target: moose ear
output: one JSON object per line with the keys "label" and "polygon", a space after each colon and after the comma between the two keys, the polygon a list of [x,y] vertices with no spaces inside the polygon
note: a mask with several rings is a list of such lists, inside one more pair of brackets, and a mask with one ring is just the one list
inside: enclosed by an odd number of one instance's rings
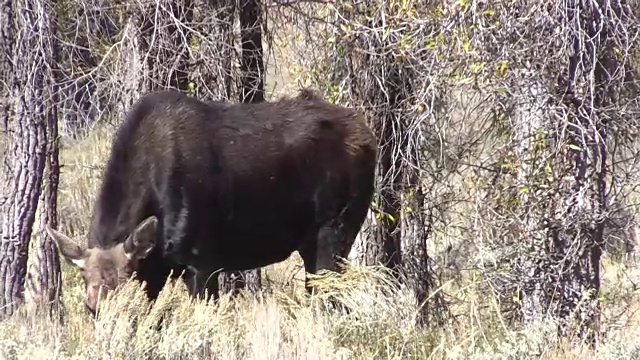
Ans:
{"label": "moose ear", "polygon": [[152,249],[155,244],[155,241],[157,233],[158,221],[155,216],[150,216],[141,222],[128,237],[123,244],[124,248],[125,254],[129,259],[140,259],[145,258]]}
{"label": "moose ear", "polygon": [[75,243],[72,239],[58,231],[53,229],[47,224],[45,227],[46,232],[52,239],[56,244],[60,253],[66,260],[70,262],[76,266],[81,268],[84,266],[86,255],[85,249],[81,246]]}

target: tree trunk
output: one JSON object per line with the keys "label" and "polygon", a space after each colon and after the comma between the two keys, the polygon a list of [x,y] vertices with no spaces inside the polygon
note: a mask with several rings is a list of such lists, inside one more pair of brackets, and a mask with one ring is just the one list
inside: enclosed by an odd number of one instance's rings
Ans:
{"label": "tree trunk", "polygon": [[[264,102],[264,68],[262,42],[262,22],[261,5],[259,0],[241,0],[239,13],[241,32],[242,51],[241,60],[241,88],[240,90],[241,102],[247,103]],[[258,291],[261,287],[261,269],[256,269],[240,272],[225,272],[220,280],[221,291],[237,290],[245,288],[253,292]]]}
{"label": "tree trunk", "polygon": [[57,135],[57,117],[52,116],[48,127],[47,174],[39,208],[38,234],[33,245],[28,275],[27,290],[30,299],[38,307],[43,306],[50,309],[53,313],[58,308],[61,296],[61,276],[59,256],[54,242],[44,233],[45,225],[49,224],[52,228],[57,228],[57,193],[59,178],[58,145]]}
{"label": "tree trunk", "polygon": [[420,324],[424,324],[445,321],[447,313],[446,303],[440,292],[430,294],[437,286],[437,279],[434,275],[433,268],[433,261],[428,251],[428,241],[433,231],[433,210],[428,207],[425,200],[425,191],[426,187],[419,183],[420,179],[416,170],[406,166],[404,170],[408,191],[404,191],[401,219],[402,234],[401,236],[402,262],[401,266],[408,285],[414,292],[419,305],[419,310],[416,315],[416,321]]}
{"label": "tree trunk", "polygon": [[[401,134],[403,130],[402,118],[397,114],[406,95],[400,66],[390,57],[383,56],[385,45],[380,38],[362,40],[371,42],[356,45],[361,48],[370,48],[362,55],[351,51],[351,57],[363,56],[359,61],[349,61],[351,74],[362,79],[352,78],[352,91],[356,100],[371,109],[372,126],[380,144],[378,159],[378,190],[373,198],[377,205],[374,209],[377,221],[372,234],[362,245],[361,261],[367,265],[384,265],[395,271],[401,264],[401,197],[403,186],[402,164],[397,152],[403,146]],[[371,18],[372,29],[382,25],[381,19]],[[372,80],[381,78],[381,82]]]}
{"label": "tree trunk", "polygon": [[511,284],[512,288],[498,292],[502,298],[501,304],[510,304],[514,298],[513,293],[517,290],[517,318],[527,322],[534,321],[546,310],[543,305],[545,296],[544,289],[545,278],[553,276],[545,274],[544,270],[553,268],[548,264],[545,253],[547,238],[532,236],[539,227],[539,219],[546,216],[547,206],[535,207],[540,202],[539,197],[529,190],[529,184],[535,181],[535,173],[538,169],[533,167],[538,156],[536,149],[536,143],[540,141],[538,134],[544,129],[543,122],[545,115],[542,111],[544,98],[542,80],[537,72],[527,72],[523,71],[516,77],[521,80],[513,85],[529,91],[528,96],[531,100],[527,102],[520,102],[513,100],[515,104],[513,115],[512,136],[513,152],[518,160],[515,189],[528,189],[517,192],[517,196],[523,213],[517,226],[520,235],[512,246],[519,247],[526,243],[527,249],[518,252],[519,256],[512,259],[513,271],[519,280]]}
{"label": "tree trunk", "polygon": [[[609,125],[612,120],[604,112],[615,104],[624,79],[619,75],[626,64],[613,52],[616,47],[628,41],[626,37],[614,31],[619,21],[628,20],[627,8],[620,4],[615,4],[605,1],[585,3],[576,3],[566,9],[568,21],[574,28],[573,52],[570,56],[565,80],[564,104],[569,111],[569,120],[575,130],[568,131],[566,152],[565,164],[573,168],[573,180],[570,184],[567,215],[580,219],[568,230],[556,229],[552,232],[553,250],[565,253],[572,251],[576,253],[567,273],[571,274],[564,282],[559,314],[563,320],[575,316],[580,323],[580,334],[594,347],[599,332],[600,306],[598,299],[600,288],[600,271],[605,219],[607,215],[607,158],[609,146]],[[567,330],[561,323],[560,334],[566,334]],[[580,297],[586,294],[586,300]],[[582,305],[576,306],[582,299]]]}
{"label": "tree trunk", "polygon": [[378,205],[377,213],[378,223],[373,234],[364,247],[364,263],[368,265],[377,265],[381,264],[395,270],[401,265],[401,258],[400,203],[401,174],[393,173],[398,171],[393,159],[394,133],[391,117],[383,117],[381,122],[385,122],[376,127],[376,132],[381,139],[380,143],[386,144],[380,148],[378,171],[380,175],[380,190],[375,198]]}
{"label": "tree trunk", "polygon": [[[0,131],[7,132],[8,120],[9,116],[8,105],[9,87],[4,85],[10,77],[12,68],[11,59],[14,43],[14,32],[11,1],[4,1],[0,2],[0,82],[2,85],[0,88]],[[6,150],[3,145],[2,151]],[[0,197],[0,204],[2,199]]]}
{"label": "tree trunk", "polygon": [[[0,4],[0,49],[2,52],[0,58],[0,79],[8,79],[11,69],[11,61],[10,63],[12,49],[14,44],[13,39],[14,31],[11,1],[4,0]],[[1,94],[6,96],[5,91],[9,91],[3,85]]]}
{"label": "tree trunk", "polygon": [[[49,57],[51,73],[47,74],[52,81],[48,86],[52,91],[49,97],[50,105],[45,109],[46,117],[47,150],[46,157],[47,175],[42,194],[39,209],[39,226],[32,253],[31,264],[28,274],[27,291],[31,299],[38,307],[43,306],[51,311],[51,315],[55,314],[60,304],[61,292],[61,273],[59,256],[55,244],[45,232],[45,227],[48,223],[52,228],[57,228],[57,195],[59,180],[59,150],[58,127],[58,88],[56,84],[60,76],[57,68],[58,50],[55,37],[51,37],[49,45],[50,49]],[[48,30],[50,34],[57,33],[53,20]]]}
{"label": "tree trunk", "polygon": [[[575,2],[566,8],[566,24],[570,29],[572,49],[568,49],[567,68],[562,71],[556,99],[559,110],[551,115],[540,114],[546,128],[554,131],[549,149],[557,154],[550,160],[558,179],[551,185],[556,187],[538,213],[544,215],[546,236],[523,240],[528,246],[517,261],[522,266],[512,269],[517,277],[524,277],[522,309],[524,318],[534,320],[544,313],[550,314],[559,320],[558,333],[563,336],[572,333],[573,325],[578,325],[579,337],[594,346],[599,330],[598,326],[600,315],[598,296],[600,288],[600,271],[605,221],[607,216],[607,159],[610,142],[608,134],[610,122],[617,120],[618,114],[612,114],[622,79],[619,74],[622,66],[613,50],[626,40],[610,30],[627,14],[608,2]],[[522,119],[521,127],[529,132],[540,126],[530,119]],[[520,195],[523,203],[531,205],[540,201]],[[522,149],[527,153],[533,152],[534,144],[529,144],[530,149]],[[530,114],[529,108],[522,112]]]}
{"label": "tree trunk", "polygon": [[0,249],[0,320],[12,315],[23,301],[23,292],[26,273],[29,243],[41,190],[43,170],[45,165],[47,146],[47,125],[50,120],[52,100],[49,90],[54,87],[48,82],[54,78],[51,72],[53,59],[51,40],[56,38],[52,33],[47,1],[35,0],[12,1],[14,18],[11,30],[15,32],[20,41],[14,43],[12,54],[14,61],[9,83],[10,89],[10,105],[13,111],[10,121],[10,126],[13,130],[11,151],[7,154],[10,166],[3,167],[3,171],[9,180],[7,199],[0,206],[0,222],[2,226]]}
{"label": "tree trunk", "polygon": [[241,69],[241,101],[247,103],[264,101],[264,65],[262,39],[262,19],[261,4],[260,0],[240,0],[240,9],[239,13],[241,33],[241,40],[242,54],[240,67]]}

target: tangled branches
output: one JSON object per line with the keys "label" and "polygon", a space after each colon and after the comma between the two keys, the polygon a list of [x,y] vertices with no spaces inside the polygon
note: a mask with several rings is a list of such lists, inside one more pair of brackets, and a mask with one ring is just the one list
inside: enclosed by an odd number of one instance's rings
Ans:
{"label": "tangled branches", "polygon": [[[373,219],[377,233],[361,250],[372,260],[394,264],[421,263],[422,289],[433,288],[436,269],[446,270],[447,257],[457,251],[484,276],[513,320],[538,318],[546,314],[568,321],[576,318],[589,329],[598,316],[592,309],[599,289],[599,268],[602,248],[612,249],[604,235],[622,234],[630,245],[629,229],[614,225],[611,205],[618,209],[630,207],[629,188],[638,182],[628,174],[638,167],[625,159],[636,158],[639,150],[635,137],[638,111],[635,70],[639,59],[632,54],[638,32],[633,10],[626,4],[606,1],[523,2],[457,2],[455,6],[443,6],[438,2],[394,1],[382,4],[360,0],[332,6],[298,4],[289,15],[305,25],[299,29],[307,42],[298,49],[300,67],[313,70],[299,78],[322,88],[336,100],[363,108],[380,138],[381,153],[378,193]],[[583,307],[580,302],[586,290],[588,300]],[[456,267],[464,266],[458,258]]]}

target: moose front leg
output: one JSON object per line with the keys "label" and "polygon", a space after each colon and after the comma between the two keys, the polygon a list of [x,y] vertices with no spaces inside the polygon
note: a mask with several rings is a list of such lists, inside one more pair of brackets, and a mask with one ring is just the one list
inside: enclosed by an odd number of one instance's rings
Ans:
{"label": "moose front leg", "polygon": [[192,268],[189,269],[190,274],[184,278],[185,283],[192,297],[208,300],[212,297],[215,300],[219,298],[219,289],[218,272],[206,272],[198,271]]}

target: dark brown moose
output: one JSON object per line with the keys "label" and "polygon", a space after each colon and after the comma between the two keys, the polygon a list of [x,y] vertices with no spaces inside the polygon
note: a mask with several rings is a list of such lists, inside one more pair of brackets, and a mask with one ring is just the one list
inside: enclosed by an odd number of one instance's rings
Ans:
{"label": "dark brown moose", "polygon": [[246,104],[207,103],[174,91],[165,91],[146,94],[134,104],[115,136],[94,209],[86,246],[78,245],[65,235],[51,228],[46,230],[57,244],[61,255],[79,268],[86,286],[86,306],[94,315],[99,300],[135,273],[135,278],[147,282],[146,291],[151,301],[157,297],[171,271],[177,276],[184,271],[184,279],[193,296],[208,294],[218,298],[217,271],[243,270],[261,267],[284,260],[296,250],[301,254],[307,274],[321,269],[338,270],[335,256],[346,257],[365,218],[373,194],[377,147],[375,137],[359,113],[354,110],[329,103],[312,90],[304,89],[296,96],[273,102]]}

